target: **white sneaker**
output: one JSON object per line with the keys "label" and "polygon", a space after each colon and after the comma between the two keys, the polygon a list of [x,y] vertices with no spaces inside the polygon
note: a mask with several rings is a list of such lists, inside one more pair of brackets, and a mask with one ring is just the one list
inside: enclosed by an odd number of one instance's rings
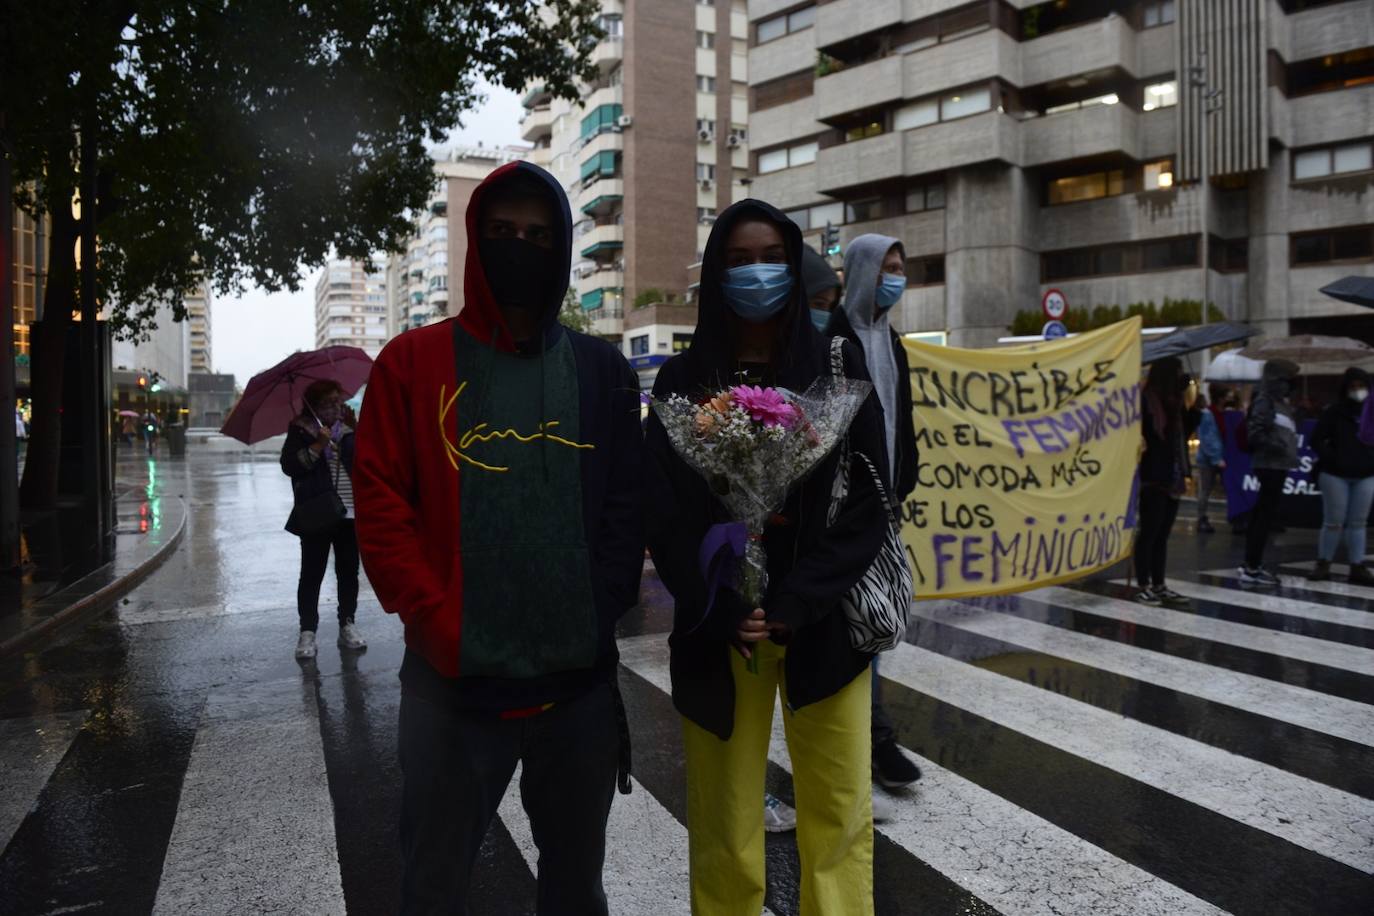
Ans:
{"label": "white sneaker", "polygon": [[304,660],[315,658],[317,650],[316,643],[316,634],[312,631],[301,631],[299,635],[298,642],[295,651],[295,656],[297,659]]}
{"label": "white sneaker", "polygon": [[796,810],[768,792],[764,794],[764,829],[771,833],[778,833],[791,831],[796,828]]}
{"label": "white sneaker", "polygon": [[341,626],[338,638],[338,645],[342,648],[353,650],[365,649],[367,644],[352,621],[348,621]]}
{"label": "white sneaker", "polygon": [[872,814],[874,823],[886,823],[895,820],[897,816],[897,809],[895,801],[888,795],[875,789],[872,793]]}

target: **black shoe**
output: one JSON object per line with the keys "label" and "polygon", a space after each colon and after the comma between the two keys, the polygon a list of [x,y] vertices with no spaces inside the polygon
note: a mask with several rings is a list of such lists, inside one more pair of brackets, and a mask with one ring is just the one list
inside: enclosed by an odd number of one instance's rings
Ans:
{"label": "black shoe", "polygon": [[1352,584],[1368,586],[1374,585],[1374,574],[1365,565],[1357,563],[1351,563],[1348,581]]}
{"label": "black shoe", "polygon": [[1216,529],[1207,518],[1203,518],[1198,521],[1197,530],[1200,533],[1214,533]]}
{"label": "black shoe", "polygon": [[872,767],[875,780],[884,787],[891,789],[905,788],[919,779],[921,775],[919,768],[902,753],[894,740],[872,748]]}
{"label": "black shoe", "polygon": [[1317,560],[1313,570],[1306,578],[1310,581],[1326,581],[1331,578],[1330,569],[1330,561],[1324,560]]}

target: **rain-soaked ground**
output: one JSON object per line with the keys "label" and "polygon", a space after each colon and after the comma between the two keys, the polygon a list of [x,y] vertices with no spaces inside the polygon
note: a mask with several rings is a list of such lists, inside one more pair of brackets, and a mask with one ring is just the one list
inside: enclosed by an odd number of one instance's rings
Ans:
{"label": "rain-soaked ground", "polygon": [[[1191,603],[1167,610],[1135,604],[1121,581],[1099,580],[1007,598],[918,604],[908,644],[882,658],[883,690],[902,742],[925,772],[915,791],[895,798],[898,817],[876,828],[875,879],[879,914],[1032,913],[1374,913],[1374,589],[1305,582],[1293,564],[1274,593],[1243,592],[1230,576],[1240,543],[1228,534],[1199,537],[1185,521],[1172,539],[1174,585]],[[121,482],[152,489],[150,519],[160,525],[169,502],[184,497],[189,507],[188,532],[174,556],[119,607],[58,641],[0,664],[0,913],[387,913],[395,911],[400,864],[396,842],[399,778],[395,745],[401,629],[364,586],[358,621],[370,645],[361,655],[335,647],[333,584],[326,581],[317,661],[293,659],[298,541],[282,530],[290,488],[273,461],[205,447],[186,460],[121,458]],[[621,680],[635,746],[635,792],[615,801],[609,833],[606,885],[613,913],[687,913],[685,800],[680,731],[667,691],[668,596],[648,569],[642,604],[623,621]],[[506,798],[477,868],[475,914],[531,913],[535,895],[529,827],[514,796]],[[796,845],[785,833],[768,837],[769,910],[798,914]],[[1310,557],[1311,532],[1289,532],[1278,541],[1274,559],[1296,563]],[[769,786],[790,801],[786,754],[773,747]]]}

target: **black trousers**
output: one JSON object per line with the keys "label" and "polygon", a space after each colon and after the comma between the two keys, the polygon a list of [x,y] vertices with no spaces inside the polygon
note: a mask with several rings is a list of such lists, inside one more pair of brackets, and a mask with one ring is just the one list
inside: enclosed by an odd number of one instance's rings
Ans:
{"label": "black trousers", "polygon": [[356,613],[359,588],[359,556],[354,522],[351,518],[340,521],[332,533],[301,536],[301,567],[297,593],[298,611],[301,631],[314,631],[318,629],[319,618],[318,607],[320,590],[326,572],[331,546],[334,552],[338,597],[338,617],[340,625],[352,620]]}
{"label": "black trousers", "polygon": [[507,789],[517,763],[521,763],[520,795],[539,854],[536,911],[540,916],[605,916],[608,911],[602,879],[607,821],[616,783],[619,741],[611,686],[605,684],[529,718],[502,719],[494,713],[453,710],[403,690],[400,712],[399,754],[404,782],[400,834],[404,866],[401,913],[406,914],[467,914],[472,869],[488,827]]}
{"label": "black trousers", "polygon": [[1167,544],[1179,507],[1179,501],[1164,490],[1155,487],[1141,486],[1139,497],[1139,528],[1135,545],[1134,556],[1137,580],[1141,588],[1164,586],[1167,558]]}
{"label": "black trousers", "polygon": [[1260,485],[1256,504],[1251,513],[1246,532],[1245,565],[1253,569],[1261,566],[1269,536],[1277,518],[1279,505],[1288,471],[1280,469],[1258,469],[1253,472],[1258,479]]}

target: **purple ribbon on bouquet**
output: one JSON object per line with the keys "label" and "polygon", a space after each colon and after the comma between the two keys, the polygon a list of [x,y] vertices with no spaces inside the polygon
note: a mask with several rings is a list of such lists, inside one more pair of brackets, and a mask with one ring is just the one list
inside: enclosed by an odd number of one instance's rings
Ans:
{"label": "purple ribbon on bouquet", "polygon": [[705,606],[700,620],[687,632],[692,633],[701,627],[709,616],[719,587],[733,581],[740,559],[744,556],[748,533],[747,527],[742,521],[714,524],[706,533],[699,548],[699,565],[707,589]]}

